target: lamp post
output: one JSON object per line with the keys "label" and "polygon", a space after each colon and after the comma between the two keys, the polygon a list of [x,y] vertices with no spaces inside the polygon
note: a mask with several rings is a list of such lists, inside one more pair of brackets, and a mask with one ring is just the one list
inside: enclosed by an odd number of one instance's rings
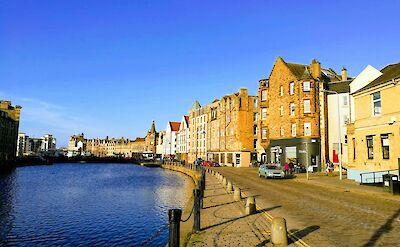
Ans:
{"label": "lamp post", "polygon": [[338,132],[339,150],[339,162],[340,176],[340,180],[344,179],[343,178],[342,171],[342,156],[341,139],[341,128],[340,113],[340,109],[339,94],[337,91],[327,90],[326,91],[325,89],[321,91],[328,93],[332,93],[336,94],[337,98],[337,102],[338,120]]}

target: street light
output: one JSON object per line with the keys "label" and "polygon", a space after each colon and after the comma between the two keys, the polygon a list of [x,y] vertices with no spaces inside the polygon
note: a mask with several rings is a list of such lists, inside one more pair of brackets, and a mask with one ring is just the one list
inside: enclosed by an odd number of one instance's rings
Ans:
{"label": "street light", "polygon": [[337,95],[337,101],[338,119],[338,125],[339,149],[339,162],[340,176],[340,180],[342,180],[342,156],[341,139],[341,129],[340,112],[339,94],[337,91],[327,90],[324,89],[323,92],[329,93],[333,93]]}

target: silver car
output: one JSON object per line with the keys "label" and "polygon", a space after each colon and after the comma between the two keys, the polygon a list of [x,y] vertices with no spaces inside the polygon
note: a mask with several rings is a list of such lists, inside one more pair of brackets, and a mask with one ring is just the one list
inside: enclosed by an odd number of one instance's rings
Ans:
{"label": "silver car", "polygon": [[259,168],[259,177],[272,178],[284,178],[285,176],[285,172],[279,167],[275,165],[261,165]]}

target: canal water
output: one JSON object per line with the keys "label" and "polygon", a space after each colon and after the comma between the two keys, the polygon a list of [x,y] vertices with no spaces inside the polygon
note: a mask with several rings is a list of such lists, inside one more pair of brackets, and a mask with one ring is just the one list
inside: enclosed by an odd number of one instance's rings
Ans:
{"label": "canal water", "polygon": [[168,236],[168,209],[175,208],[182,208],[191,194],[189,188],[191,182],[185,175],[159,168],[148,168],[130,164],[57,164],[49,166],[40,166],[20,167],[8,174],[0,175],[0,246],[165,246]]}

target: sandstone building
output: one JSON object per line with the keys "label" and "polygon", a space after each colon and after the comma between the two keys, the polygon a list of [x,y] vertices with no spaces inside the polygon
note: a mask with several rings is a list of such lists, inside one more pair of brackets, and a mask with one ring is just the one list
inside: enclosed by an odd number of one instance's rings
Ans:
{"label": "sandstone building", "polygon": [[14,106],[16,107],[11,106],[11,101],[0,100],[0,166],[6,165],[10,162],[15,160],[17,151],[17,145],[18,133],[20,118],[21,106]]}
{"label": "sandstone building", "polygon": [[[354,100],[354,120],[348,126],[348,151],[349,157],[348,174],[348,178],[360,181],[360,173],[375,171],[382,171],[386,170],[399,169],[400,147],[399,145],[400,141],[399,133],[400,135],[400,106],[396,103],[400,94],[400,63],[385,66],[378,74],[369,72],[368,76],[372,76],[376,79],[369,81],[365,80],[364,86],[351,93]],[[364,183],[372,182],[372,174],[362,176]],[[382,174],[377,173],[377,181],[382,182]]]}
{"label": "sandstone building", "polygon": [[189,146],[188,161],[192,163],[198,158],[205,160],[207,159],[206,155],[207,151],[206,142],[206,132],[208,117],[207,111],[207,107],[202,107],[198,101],[195,101],[189,111],[189,127],[190,137],[188,141],[190,142]]}
{"label": "sandstone building", "polygon": [[321,169],[321,162],[325,163],[329,154],[328,143],[328,125],[327,120],[328,108],[326,103],[327,99],[327,93],[323,90],[328,90],[333,84],[345,80],[331,69],[321,68],[319,61],[313,60],[310,65],[290,63],[285,62],[281,57],[278,57],[267,80],[260,80],[258,93],[259,101],[259,118],[258,122],[259,130],[258,138],[262,147],[265,151],[261,155],[261,159],[267,162],[279,163],[282,164],[286,162],[297,162],[305,166],[312,166],[316,169]]}

